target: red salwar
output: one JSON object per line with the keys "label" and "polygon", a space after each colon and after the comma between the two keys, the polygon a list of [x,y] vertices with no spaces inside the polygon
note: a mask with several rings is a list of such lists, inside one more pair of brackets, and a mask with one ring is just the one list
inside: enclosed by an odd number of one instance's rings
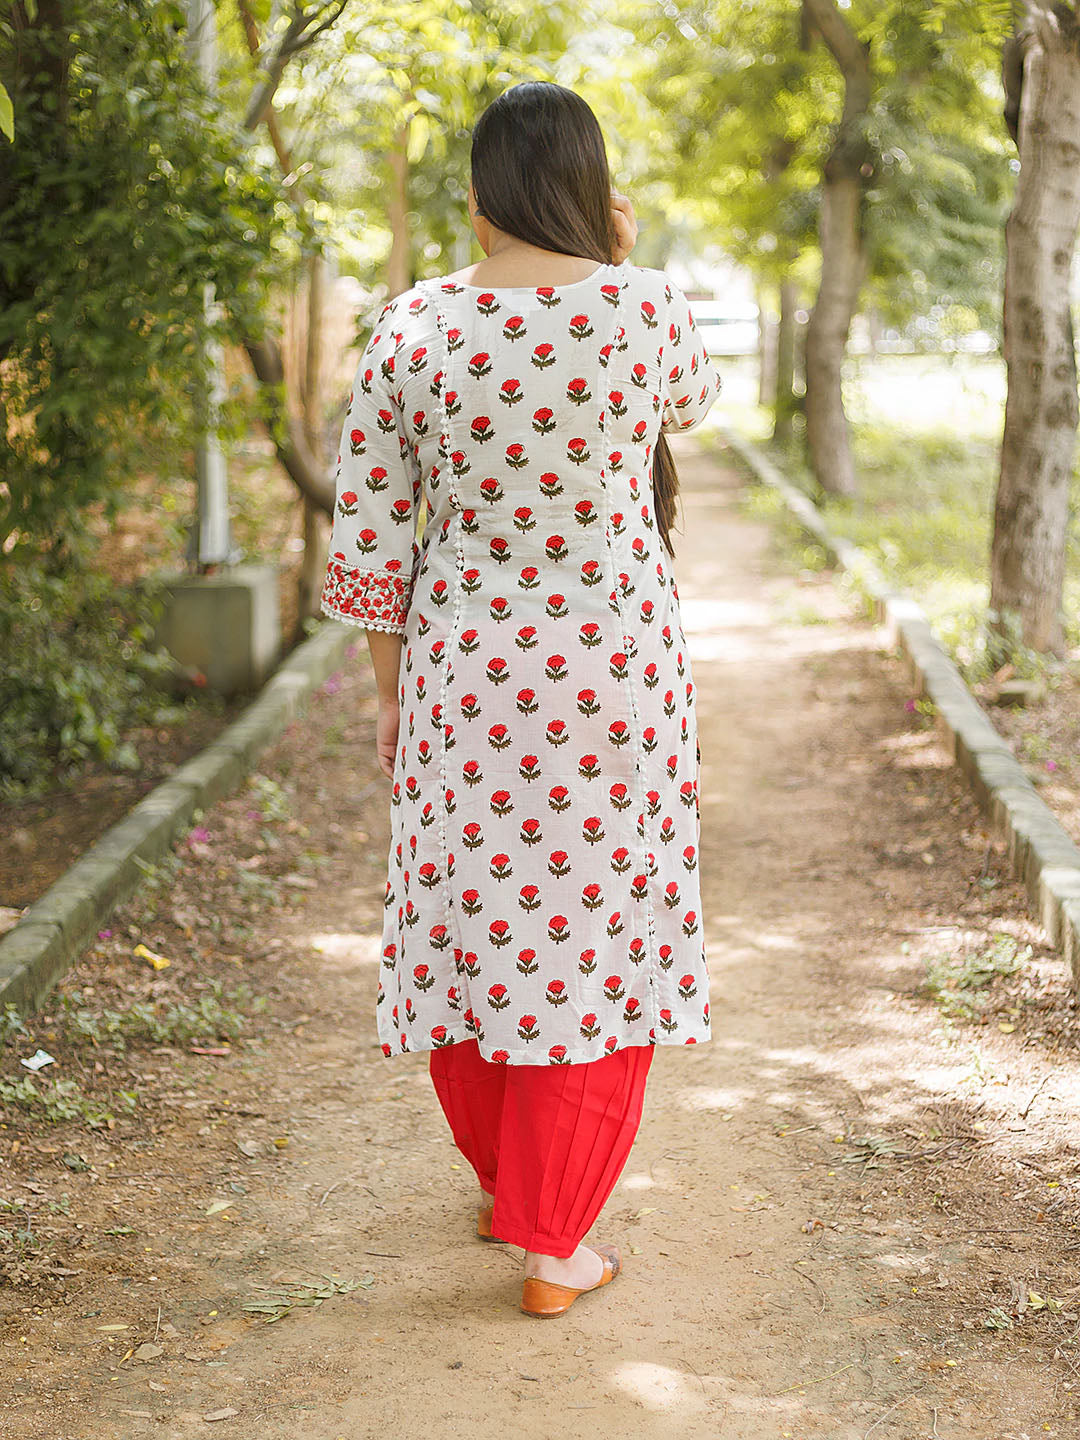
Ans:
{"label": "red salwar", "polygon": [[492,1231],[496,1237],[530,1251],[566,1258],[573,1254],[614,1188],[628,1157],[640,1123],[653,1046],[628,1046],[594,1061],[556,1065],[499,1064],[482,1059],[475,1038],[430,1051],[430,1075],[457,1146],[474,1169],[482,1187],[494,1196]]}

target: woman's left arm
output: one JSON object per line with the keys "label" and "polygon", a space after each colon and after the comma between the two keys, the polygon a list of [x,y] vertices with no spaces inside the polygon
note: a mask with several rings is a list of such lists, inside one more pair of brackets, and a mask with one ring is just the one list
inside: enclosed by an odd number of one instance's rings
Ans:
{"label": "woman's left arm", "polygon": [[341,435],[336,474],[336,503],[320,609],[328,616],[368,629],[403,635],[419,553],[416,526],[422,487],[420,466],[407,433],[395,381],[396,353],[402,335],[395,328],[397,300],[385,305],[358,365]]}
{"label": "woman's left arm", "polygon": [[336,504],[320,607],[325,615],[366,629],[378,694],[377,749],[379,768],[392,777],[399,726],[398,678],[402,644],[419,554],[416,530],[422,487],[420,465],[407,434],[395,383],[396,354],[401,335],[395,328],[396,301],[385,305],[358,365],[341,435],[336,482]]}

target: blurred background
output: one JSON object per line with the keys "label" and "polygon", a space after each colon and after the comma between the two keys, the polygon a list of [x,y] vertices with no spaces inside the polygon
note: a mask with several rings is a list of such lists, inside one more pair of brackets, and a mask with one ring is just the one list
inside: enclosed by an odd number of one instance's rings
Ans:
{"label": "blurred background", "polygon": [[[243,0],[105,5],[94,0],[19,0],[0,22],[0,856],[7,914],[16,916],[98,832],[222,728],[282,655],[317,624],[338,433],[357,357],[386,298],[480,258],[465,211],[471,125],[490,100],[520,79],[553,79],[582,93],[604,127],[615,186],[632,198],[641,229],[632,261],[665,269],[692,299],[696,323],[725,380],[709,426],[729,426],[761,444],[923,604],[973,684],[1004,672],[1053,678],[1062,698],[1056,735],[1076,738],[1077,554],[1072,286],[1078,177],[1051,147],[1022,169],[1024,144],[1067,134],[1080,64],[1060,23],[1059,86],[1019,104],[1026,65],[1058,43],[1042,22],[1051,7],[968,0],[731,0],[564,4]],[[238,640],[225,657],[216,618],[228,614]],[[1021,186],[1027,220],[1006,225]],[[1005,328],[1009,296],[1028,322]],[[1008,394],[1013,434],[1002,447]]]}

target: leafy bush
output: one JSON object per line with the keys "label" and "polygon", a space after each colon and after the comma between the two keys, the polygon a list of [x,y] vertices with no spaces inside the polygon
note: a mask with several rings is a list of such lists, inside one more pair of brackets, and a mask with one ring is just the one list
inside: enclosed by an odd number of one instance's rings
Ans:
{"label": "leafy bush", "polygon": [[149,649],[160,602],[149,588],[116,587],[111,580],[72,563],[58,573],[40,560],[0,570],[0,651],[5,659],[0,674],[0,798],[24,797],[48,790],[70,771],[92,760],[123,768],[137,768],[138,758],[122,734],[133,725],[157,721],[164,701],[161,682],[173,674],[176,666],[166,652]]}

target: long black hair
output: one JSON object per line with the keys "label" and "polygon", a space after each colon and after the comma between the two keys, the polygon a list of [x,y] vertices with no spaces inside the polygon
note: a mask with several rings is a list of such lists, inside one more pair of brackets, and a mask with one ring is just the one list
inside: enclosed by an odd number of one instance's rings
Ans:
{"label": "long black hair", "polygon": [[[587,102],[572,90],[550,81],[524,81],[509,88],[486,108],[473,127],[471,150],[471,176],[478,210],[497,228],[541,248],[611,263],[614,258],[616,238],[612,213],[610,172],[604,139],[597,118]],[[652,481],[657,529],[670,556],[674,553],[670,536],[675,517],[679,478],[666,436],[660,433],[654,446]]]}

